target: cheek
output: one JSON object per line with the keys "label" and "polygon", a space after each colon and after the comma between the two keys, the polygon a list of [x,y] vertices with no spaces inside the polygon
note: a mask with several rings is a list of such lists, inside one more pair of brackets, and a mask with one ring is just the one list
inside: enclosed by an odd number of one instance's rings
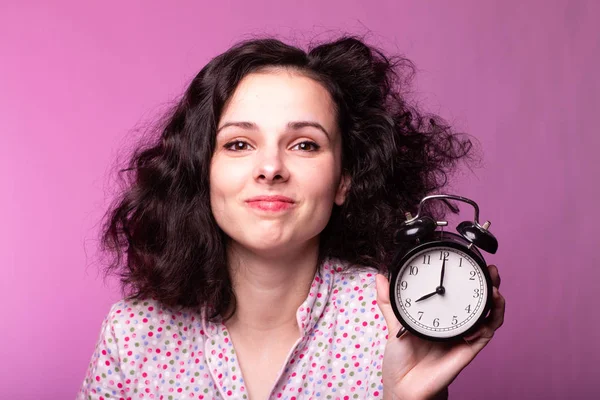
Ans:
{"label": "cheek", "polygon": [[215,200],[220,197],[226,195],[230,195],[240,190],[247,178],[248,170],[248,166],[230,162],[224,163],[217,160],[211,164],[210,179],[210,187],[211,199],[214,198]]}
{"label": "cheek", "polygon": [[306,194],[311,196],[315,202],[323,205],[324,206],[329,206],[333,202],[339,181],[339,177],[337,173],[334,169],[332,163],[324,163],[303,170],[301,174],[297,175],[301,181],[301,186]]}
{"label": "cheek", "polygon": [[229,214],[227,210],[229,202],[235,194],[237,190],[237,186],[239,181],[231,171],[223,165],[222,165],[217,162],[212,165],[210,175],[210,203],[213,215],[220,224],[223,223],[223,216]]}

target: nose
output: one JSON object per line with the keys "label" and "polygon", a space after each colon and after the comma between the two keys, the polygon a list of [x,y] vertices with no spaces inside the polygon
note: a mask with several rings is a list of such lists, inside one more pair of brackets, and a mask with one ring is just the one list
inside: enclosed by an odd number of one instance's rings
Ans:
{"label": "nose", "polygon": [[257,155],[254,173],[254,179],[259,182],[272,183],[287,181],[289,177],[289,172],[285,165],[284,156],[279,149],[264,149],[259,151]]}

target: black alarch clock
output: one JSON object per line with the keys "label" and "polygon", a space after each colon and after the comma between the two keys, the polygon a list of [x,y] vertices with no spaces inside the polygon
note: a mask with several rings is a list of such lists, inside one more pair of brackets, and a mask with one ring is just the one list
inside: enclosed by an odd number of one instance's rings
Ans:
{"label": "black alarch clock", "polygon": [[[498,243],[496,239],[489,231],[490,222],[479,225],[479,207],[474,201],[460,196],[439,194],[425,197],[419,204],[417,215],[413,217],[407,213],[407,219],[397,233],[397,240],[410,244],[410,249],[397,255],[391,268],[390,291],[391,305],[396,316],[404,328],[399,332],[398,337],[405,329],[424,339],[435,341],[453,341],[474,332],[485,317],[492,306],[492,285],[487,265],[478,248],[492,254],[497,251]],[[447,221],[437,221],[426,215],[422,215],[423,203],[442,199],[455,200],[468,203],[475,208],[474,220],[460,223],[456,228],[460,235],[437,229],[447,225]]]}

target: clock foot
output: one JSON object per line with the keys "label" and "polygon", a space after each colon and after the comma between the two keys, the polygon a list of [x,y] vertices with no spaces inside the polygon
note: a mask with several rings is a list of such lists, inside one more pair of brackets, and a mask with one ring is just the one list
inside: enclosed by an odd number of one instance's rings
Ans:
{"label": "clock foot", "polygon": [[407,332],[407,329],[403,326],[402,326],[396,336],[396,338],[400,338],[403,334]]}

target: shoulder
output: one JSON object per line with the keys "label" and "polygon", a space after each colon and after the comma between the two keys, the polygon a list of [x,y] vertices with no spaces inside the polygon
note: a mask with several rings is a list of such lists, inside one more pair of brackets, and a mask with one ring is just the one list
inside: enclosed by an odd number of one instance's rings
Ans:
{"label": "shoulder", "polygon": [[330,300],[337,310],[338,318],[343,320],[343,324],[354,325],[355,331],[373,335],[387,335],[385,322],[377,302],[376,277],[378,270],[372,267],[368,267],[348,264],[347,262],[332,259],[329,264],[332,281]]}
{"label": "shoulder", "polygon": [[[332,295],[339,300],[349,301],[353,299],[362,303],[371,302],[376,300],[376,276],[378,272],[376,268],[366,266],[356,265],[337,259],[330,259],[324,265],[326,273],[330,274],[332,282]],[[339,305],[339,301],[335,302]]]}
{"label": "shoulder", "polygon": [[112,304],[105,318],[105,325],[110,328],[110,332],[115,338],[117,343],[122,346],[139,349],[150,347],[157,348],[170,340],[175,342],[189,331],[204,332],[203,328],[204,324],[200,313],[187,309],[180,310],[166,305],[154,299],[122,299]]}
{"label": "shoulder", "polygon": [[176,310],[152,299],[137,300],[123,299],[112,304],[103,321],[100,335],[96,344],[85,378],[78,395],[78,399],[96,398],[99,389],[109,393],[125,395],[125,391],[144,383],[149,386],[145,390],[150,390],[148,381],[160,379],[160,373],[176,374],[174,363],[176,359],[182,365],[202,362],[200,357],[194,357],[195,353],[192,349],[201,345],[205,338],[203,323],[199,314],[191,311]]}

